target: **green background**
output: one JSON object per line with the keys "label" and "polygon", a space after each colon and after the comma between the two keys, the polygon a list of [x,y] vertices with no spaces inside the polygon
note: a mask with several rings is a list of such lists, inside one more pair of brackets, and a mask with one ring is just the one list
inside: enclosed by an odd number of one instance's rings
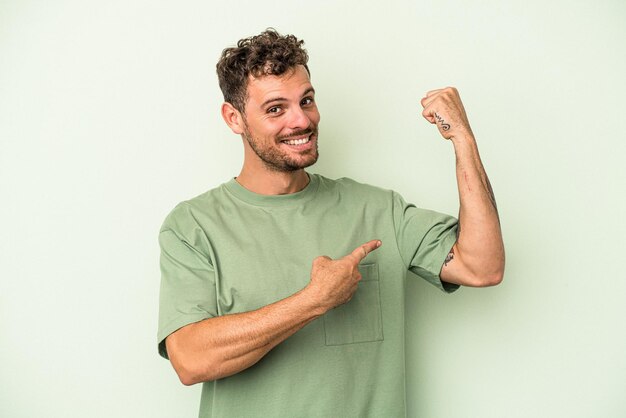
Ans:
{"label": "green background", "polygon": [[410,416],[435,418],[564,417],[626,417],[626,344],[623,257],[626,230],[624,100],[626,96],[626,3],[619,1],[500,1],[266,2],[55,1],[0,1],[0,220],[0,417],[195,417],[200,387],[182,387],[168,363],[158,357],[155,344],[159,276],[157,234],[163,218],[176,203],[222,183],[238,173],[242,160],[241,140],[230,133],[219,116],[220,96],[213,67],[222,49],[269,26],[305,39],[321,116],[320,161],[312,170],[330,177],[345,176],[395,190],[419,205],[456,215],[458,208],[453,149],[420,115],[419,99],[430,89],[454,84],[461,93],[498,201],[508,256],[504,284],[490,289],[464,289],[447,297],[422,281],[411,281],[408,291],[407,393]]}

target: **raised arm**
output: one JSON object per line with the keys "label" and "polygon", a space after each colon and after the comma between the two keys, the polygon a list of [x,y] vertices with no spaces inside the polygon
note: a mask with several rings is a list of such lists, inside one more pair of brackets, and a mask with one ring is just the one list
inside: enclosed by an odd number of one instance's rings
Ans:
{"label": "raised arm", "polygon": [[381,245],[380,241],[373,240],[357,248],[351,253],[340,259],[334,260],[324,256],[316,258],[313,262],[310,282],[304,289],[284,299],[254,311],[212,318],[188,325],[171,334],[166,340],[168,356],[182,383],[186,385],[222,378],[239,372],[253,365],[273,348],[313,320],[335,307],[349,301],[356,290],[361,277],[358,268],[359,262]]}
{"label": "raised arm", "polygon": [[458,92],[455,88],[450,87],[431,91],[420,101],[424,108],[422,115],[431,123],[435,124],[444,138],[452,141],[456,156],[456,174],[460,201],[458,239],[447,257],[440,274],[442,281],[468,286],[481,287],[499,284],[503,278],[505,261],[505,254],[496,202],[489,180],[482,164],[475,139]]}

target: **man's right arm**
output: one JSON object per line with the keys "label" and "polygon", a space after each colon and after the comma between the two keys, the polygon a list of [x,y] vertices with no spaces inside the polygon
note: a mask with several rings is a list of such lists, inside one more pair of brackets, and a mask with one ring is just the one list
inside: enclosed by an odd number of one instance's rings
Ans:
{"label": "man's right arm", "polygon": [[310,283],[302,290],[284,299],[253,311],[211,318],[182,327],[166,338],[166,346],[169,358],[182,383],[186,385],[223,378],[237,373],[255,364],[274,347],[315,319],[331,309],[349,301],[356,290],[361,276],[358,270],[358,264],[372,251],[381,245],[380,241],[374,240],[359,247],[343,258],[334,260],[324,256],[316,258],[313,262]]}

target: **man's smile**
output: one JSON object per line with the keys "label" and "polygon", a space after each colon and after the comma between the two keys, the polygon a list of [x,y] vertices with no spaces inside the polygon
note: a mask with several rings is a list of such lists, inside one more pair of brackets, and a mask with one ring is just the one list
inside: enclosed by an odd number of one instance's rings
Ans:
{"label": "man's smile", "polygon": [[281,141],[282,143],[293,146],[298,146],[306,144],[310,142],[311,140],[312,133],[305,137],[290,139]]}

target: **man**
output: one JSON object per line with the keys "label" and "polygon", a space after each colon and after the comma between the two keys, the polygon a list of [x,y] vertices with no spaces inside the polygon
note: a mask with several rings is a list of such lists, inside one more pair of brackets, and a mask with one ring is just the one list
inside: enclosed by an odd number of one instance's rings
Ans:
{"label": "man", "polygon": [[270,30],[238,42],[237,47],[225,49],[216,68],[225,100],[221,114],[232,131],[243,138],[244,164],[238,177],[178,206],[167,216],[160,233],[162,276],[158,341],[160,354],[169,359],[183,384],[203,383],[200,417],[399,417],[405,415],[404,363],[404,293],[406,273],[409,269],[448,293],[460,286],[490,286],[501,282],[504,266],[504,251],[495,201],[458,93],[452,88],[431,91],[422,100],[423,116],[454,144],[460,201],[459,228],[454,218],[407,204],[398,194],[346,179],[332,180],[304,171],[318,159],[318,124],[320,119],[302,40]]}

